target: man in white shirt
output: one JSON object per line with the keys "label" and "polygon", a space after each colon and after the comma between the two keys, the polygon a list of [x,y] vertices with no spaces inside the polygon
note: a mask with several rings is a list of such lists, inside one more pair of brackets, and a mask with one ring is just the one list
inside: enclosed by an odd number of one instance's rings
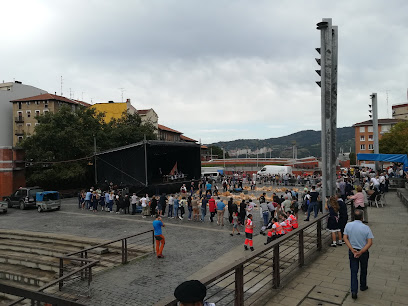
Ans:
{"label": "man in white shirt", "polygon": [[372,184],[374,189],[376,189],[379,193],[380,189],[380,183],[378,179],[378,175],[377,177],[372,177],[370,180],[371,184]]}
{"label": "man in white shirt", "polygon": [[133,193],[132,197],[131,198],[132,211],[132,215],[136,214],[136,205],[138,201],[138,196],[137,198],[136,193]]}

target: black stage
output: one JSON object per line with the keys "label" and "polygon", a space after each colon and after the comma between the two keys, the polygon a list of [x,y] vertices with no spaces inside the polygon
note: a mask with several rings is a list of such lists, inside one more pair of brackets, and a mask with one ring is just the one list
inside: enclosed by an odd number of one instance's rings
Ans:
{"label": "black stage", "polygon": [[[200,144],[185,142],[178,142],[158,141],[148,140],[102,152],[97,154],[97,172],[98,182],[102,182],[106,183],[111,182],[120,187],[128,187],[130,192],[156,194],[178,192],[183,183],[189,191],[191,185],[191,181],[195,181],[195,187],[197,187],[197,182],[201,176]],[[178,178],[174,175],[179,172]]]}

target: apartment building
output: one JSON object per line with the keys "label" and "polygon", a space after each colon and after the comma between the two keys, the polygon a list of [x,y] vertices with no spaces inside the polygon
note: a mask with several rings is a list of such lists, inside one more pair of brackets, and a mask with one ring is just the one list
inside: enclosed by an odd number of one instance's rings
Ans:
{"label": "apartment building", "polygon": [[34,129],[38,122],[36,118],[41,115],[51,112],[55,113],[64,105],[68,105],[74,111],[81,106],[87,107],[91,105],[81,101],[71,99],[53,94],[47,93],[43,94],[10,101],[13,105],[12,111],[13,121],[13,146],[16,146],[25,136],[29,136],[34,133]]}
{"label": "apartment building", "polygon": [[[366,121],[354,124],[353,126],[355,129],[355,143],[356,153],[374,153],[374,141],[373,124],[371,119]],[[378,131],[379,139],[381,139],[382,135],[390,131],[391,127],[399,122],[404,121],[400,119],[378,119]]]}
{"label": "apartment building", "polygon": [[15,190],[21,186],[25,186],[24,154],[22,150],[13,147],[13,115],[12,117],[13,108],[10,102],[12,100],[47,93],[43,90],[29,85],[21,84],[23,82],[15,81],[13,82],[6,82],[0,83],[0,198],[9,195]]}

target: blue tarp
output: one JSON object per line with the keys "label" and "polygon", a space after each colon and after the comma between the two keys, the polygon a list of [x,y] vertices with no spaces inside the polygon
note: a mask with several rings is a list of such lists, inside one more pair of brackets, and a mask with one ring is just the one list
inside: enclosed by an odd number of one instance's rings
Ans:
{"label": "blue tarp", "polygon": [[366,161],[375,161],[392,162],[403,163],[404,165],[404,171],[408,170],[408,159],[406,154],[372,154],[358,153],[357,156],[357,160]]}

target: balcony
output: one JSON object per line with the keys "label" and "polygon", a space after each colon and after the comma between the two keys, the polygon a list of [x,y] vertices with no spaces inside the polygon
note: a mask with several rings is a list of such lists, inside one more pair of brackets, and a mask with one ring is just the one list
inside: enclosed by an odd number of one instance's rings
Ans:
{"label": "balcony", "polygon": [[18,123],[24,123],[24,118],[20,116],[16,117],[15,118],[15,122]]}
{"label": "balcony", "polygon": [[22,130],[16,130],[15,133],[16,136],[24,136],[24,131]]}

